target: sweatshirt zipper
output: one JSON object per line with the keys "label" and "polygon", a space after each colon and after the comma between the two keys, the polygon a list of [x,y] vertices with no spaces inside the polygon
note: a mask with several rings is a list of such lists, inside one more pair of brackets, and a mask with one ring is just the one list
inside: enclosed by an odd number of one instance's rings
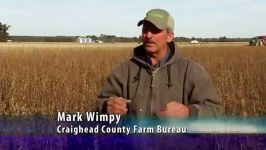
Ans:
{"label": "sweatshirt zipper", "polygon": [[156,77],[156,73],[162,68],[166,67],[168,65],[167,63],[158,68],[153,71],[152,70],[151,76],[152,74],[151,78],[150,89],[150,95],[151,93],[150,100],[150,113],[152,116],[154,112],[155,114],[154,107],[155,107],[154,104],[155,104],[154,99],[154,92],[155,84],[154,84]]}
{"label": "sweatshirt zipper", "polygon": [[154,84],[155,76],[155,72],[152,72],[152,76],[150,86],[150,92],[151,90],[150,95],[151,93],[150,100],[150,114],[152,115],[154,111],[154,98],[153,100],[154,95],[153,97],[154,91]]}
{"label": "sweatshirt zipper", "polygon": [[143,64],[149,67],[151,72],[152,78],[151,77],[150,90],[150,95],[151,93],[150,98],[149,102],[150,101],[148,104],[150,103],[150,114],[153,115],[154,109],[154,84],[155,76],[156,72],[157,72],[162,68],[167,67],[165,66],[172,64],[168,62],[158,68],[153,71],[152,67],[147,63],[139,59],[135,58],[137,60]]}

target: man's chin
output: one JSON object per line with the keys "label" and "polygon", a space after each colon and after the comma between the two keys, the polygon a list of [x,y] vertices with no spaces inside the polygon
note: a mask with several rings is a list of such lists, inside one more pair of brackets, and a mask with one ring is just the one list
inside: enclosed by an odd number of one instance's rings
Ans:
{"label": "man's chin", "polygon": [[156,48],[155,48],[152,46],[144,46],[147,52],[151,53],[156,52]]}

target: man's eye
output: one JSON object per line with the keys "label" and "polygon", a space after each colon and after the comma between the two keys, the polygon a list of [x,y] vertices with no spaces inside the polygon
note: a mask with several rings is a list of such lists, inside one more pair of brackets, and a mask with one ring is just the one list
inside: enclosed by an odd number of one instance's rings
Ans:
{"label": "man's eye", "polygon": [[160,30],[156,28],[152,28],[151,31],[151,32],[155,34],[160,32],[162,30]]}
{"label": "man's eye", "polygon": [[156,28],[154,28],[146,29],[148,28],[143,28],[143,33],[151,32],[151,33],[155,34],[160,32],[162,31]]}

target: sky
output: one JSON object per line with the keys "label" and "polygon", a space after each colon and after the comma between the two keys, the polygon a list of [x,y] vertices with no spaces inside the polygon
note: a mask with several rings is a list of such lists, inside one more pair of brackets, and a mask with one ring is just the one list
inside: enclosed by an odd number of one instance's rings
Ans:
{"label": "sky", "polygon": [[203,38],[220,37],[224,36],[234,38],[247,38],[259,35],[266,35],[266,0],[0,0],[0,22],[12,26],[9,30],[10,35],[50,36],[80,36],[105,34],[128,37],[138,37],[141,33],[141,27],[137,27],[137,22],[145,17],[147,11],[154,8],[161,8],[166,10],[172,15],[175,20],[175,27],[174,32],[176,37],[192,37]]}

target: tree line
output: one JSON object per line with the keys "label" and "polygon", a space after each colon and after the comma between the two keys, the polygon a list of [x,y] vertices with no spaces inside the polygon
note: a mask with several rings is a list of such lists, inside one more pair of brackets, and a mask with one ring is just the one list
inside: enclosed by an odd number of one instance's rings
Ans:
{"label": "tree line", "polygon": [[225,36],[221,36],[223,37],[215,38],[199,38],[191,37],[193,38],[181,37],[175,37],[175,41],[178,42],[189,42],[195,40],[201,42],[248,42],[252,39],[250,38],[228,38]]}
{"label": "tree line", "polygon": [[[11,26],[6,24],[2,24],[0,21],[0,42],[6,42],[9,40],[15,42],[76,42],[79,36],[13,36],[9,36],[8,30]],[[221,36],[223,37],[215,38],[197,38],[193,37],[189,38],[185,37],[175,37],[174,41],[179,42],[189,42],[193,40],[196,40],[200,42],[247,42],[251,40],[251,38],[228,38],[225,36]],[[118,37],[114,35],[101,34],[100,36],[93,35],[89,35],[83,36],[89,38],[90,38],[95,41],[96,40],[100,40],[107,43],[122,42],[136,42],[140,43],[141,41],[141,37]]]}
{"label": "tree line", "polygon": [[[9,36],[9,40],[16,42],[76,42],[79,36]],[[193,38],[181,37],[175,37],[174,40],[176,42],[189,42],[193,40],[196,40],[200,42],[248,42],[252,39],[250,38],[228,38],[224,36],[225,37],[213,38],[199,38],[191,37]],[[95,41],[96,40],[100,40],[106,43],[125,42],[135,42],[140,43],[141,41],[141,37],[118,37],[114,35],[103,35],[105,34],[98,36],[92,35],[84,36],[84,37],[90,38]]]}

